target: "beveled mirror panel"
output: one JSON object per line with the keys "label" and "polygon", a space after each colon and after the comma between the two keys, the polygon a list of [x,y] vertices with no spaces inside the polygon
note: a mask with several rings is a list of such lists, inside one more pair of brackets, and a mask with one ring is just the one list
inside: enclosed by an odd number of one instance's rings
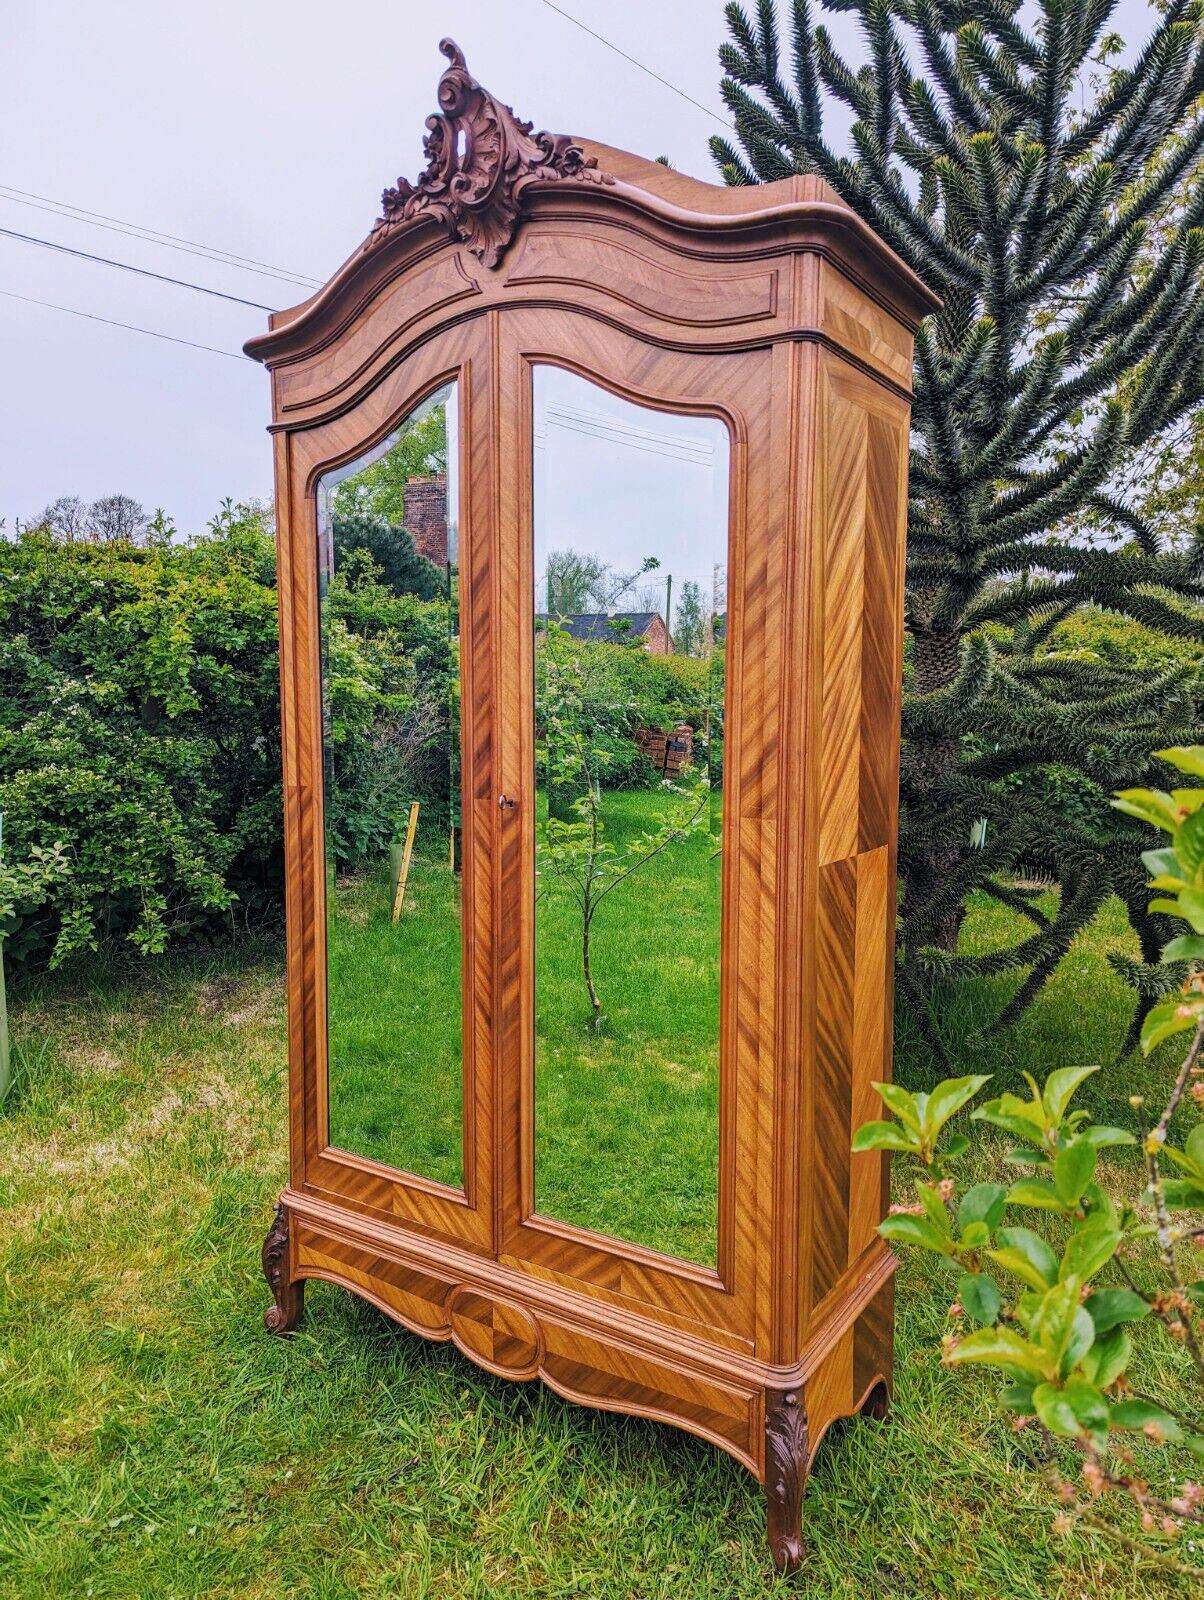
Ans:
{"label": "beveled mirror panel", "polygon": [[723,753],[729,434],[721,420],[640,406],[562,368],[533,367],[534,701],[537,803],[534,1022],[535,1054],[535,1205],[537,1213],[710,1266],[717,1258]]}
{"label": "beveled mirror panel", "polygon": [[460,649],[458,619],[456,387],[450,383],[423,403],[375,450],[323,477],[318,486],[318,515],[327,908],[328,1070],[329,1144],[451,1186],[463,1184],[461,859],[460,854]]}

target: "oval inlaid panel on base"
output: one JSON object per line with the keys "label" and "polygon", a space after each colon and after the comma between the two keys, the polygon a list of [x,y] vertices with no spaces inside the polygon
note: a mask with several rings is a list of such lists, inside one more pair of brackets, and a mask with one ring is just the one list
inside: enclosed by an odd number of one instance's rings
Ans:
{"label": "oval inlaid panel on base", "polygon": [[509,1301],[496,1299],[471,1288],[460,1286],[448,1298],[447,1311],[454,1342],[468,1356],[501,1376],[512,1378],[535,1377],[543,1358],[543,1338],[535,1319],[523,1308]]}

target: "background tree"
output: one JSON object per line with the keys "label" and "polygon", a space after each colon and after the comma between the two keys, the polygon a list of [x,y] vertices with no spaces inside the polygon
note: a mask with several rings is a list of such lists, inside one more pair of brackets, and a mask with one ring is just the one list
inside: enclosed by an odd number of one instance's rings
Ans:
{"label": "background tree", "polygon": [[390,449],[377,461],[359,470],[334,490],[333,511],[336,517],[347,517],[354,511],[370,512],[393,526],[403,526],[405,521],[405,490],[410,479],[447,472],[446,406],[439,404],[425,414],[407,423]]}
{"label": "background tree", "polygon": [[596,557],[567,548],[549,552],[545,569],[546,611],[555,618],[587,612],[595,603],[595,587],[603,578],[606,572],[606,564]]}
{"label": "background tree", "polygon": [[411,594],[426,600],[446,598],[447,574],[432,562],[417,553],[412,536],[403,526],[391,523],[381,514],[355,505],[346,512],[336,512],[332,522],[337,567],[354,550],[366,550],[379,570],[379,582],[396,594]]}
{"label": "background tree", "polygon": [[87,537],[90,526],[88,508],[78,495],[59,496],[42,510],[30,525],[47,529],[53,537],[63,542],[70,543]]}
{"label": "background tree", "polygon": [[117,541],[135,542],[146,527],[149,519],[142,505],[130,496],[122,494],[113,494],[94,501],[88,509],[88,530],[91,536],[102,542]]}
{"label": "background tree", "polygon": [[[740,142],[712,141],[728,182],[749,183],[818,172],[943,296],[944,306],[917,334],[907,596],[910,666],[905,698],[901,804],[901,985],[933,1047],[939,1048],[925,1005],[934,974],[1026,969],[1027,977],[998,1020],[1010,1020],[1030,1000],[1111,888],[1124,898],[1144,959],[1127,967],[1146,1004],[1169,980],[1156,961],[1165,926],[1146,910],[1142,882],[1108,818],[1104,791],[1116,773],[1131,785],[1150,777],[1149,745],[1199,738],[1200,678],[1190,664],[1153,676],[1042,651],[1052,629],[1088,601],[1175,636],[1204,640],[1204,529],[1194,528],[1180,550],[1164,550],[1137,505],[1112,491],[1120,464],[1197,409],[1204,389],[1204,189],[1199,178],[1204,129],[1193,113],[1204,86],[1200,6],[1175,0],[1161,8],[1153,35],[1134,60],[1093,91],[1090,63],[1108,48],[1109,1],[1040,0],[1034,15],[1015,0],[835,0],[828,8],[857,14],[871,61],[857,70],[840,57],[806,0],[792,4],[792,72],[785,80],[773,0],[760,0],[754,22],[734,3],[726,8],[732,42],[722,47],[723,91]],[[976,887],[1025,915],[1033,932],[1010,948],[981,958],[955,952],[963,904]],[[852,156],[837,155],[824,137],[825,94],[853,111]],[[1011,878],[1018,867],[1049,873],[1061,890],[1051,918]],[[1072,771],[1095,802],[1084,813],[1063,806],[1051,770]],[[1165,223],[1169,196],[1181,199],[1152,259],[1144,251],[1151,222]],[[1069,520],[1088,509],[1097,522],[1094,538],[1066,537]]]}
{"label": "background tree", "polygon": [[682,585],[673,621],[672,632],[674,648],[678,654],[700,656],[703,652],[706,640],[706,627],[699,584],[687,579]]}

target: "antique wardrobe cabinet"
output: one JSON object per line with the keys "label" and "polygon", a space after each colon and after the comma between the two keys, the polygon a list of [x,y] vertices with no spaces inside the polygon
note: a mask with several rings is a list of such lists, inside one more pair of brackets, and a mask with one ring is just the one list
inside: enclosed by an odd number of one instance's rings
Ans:
{"label": "antique wardrobe cabinet", "polygon": [[[860,1409],[883,1416],[891,1380],[893,1259],[875,1230],[887,1199],[884,1157],[849,1153],[852,1131],[877,1110],[871,1082],[889,1075],[906,485],[913,333],[936,299],[823,182],[803,175],[753,189],[715,187],[606,146],[532,131],[472,78],[448,40],[423,175],[387,191],[373,231],[324,288],[246,345],[271,371],[278,521],[289,943],[290,1179],[264,1247],[272,1332],[294,1329],[307,1277],[344,1284],[420,1335],[454,1344],[492,1374],[543,1382],[573,1401],[677,1424],[728,1451],[764,1484],[774,1563],[789,1570],[801,1560],[800,1506],[809,1462],[829,1424]],[[407,872],[347,846],[347,684],[366,675],[344,652],[393,647],[351,640],[363,573],[345,553],[357,515],[390,534],[423,577],[395,603],[402,634],[424,604],[445,629],[442,654],[420,659],[356,771],[396,776]],[[700,682],[698,715],[637,737],[661,765],[650,789],[580,787],[559,836],[550,821],[554,732],[583,664],[637,650],[680,658],[647,666]],[[665,796],[676,808],[655,855],[599,909],[589,1009],[572,950],[584,838],[595,802],[610,819]],[[409,808],[403,737],[420,702],[448,714],[426,744],[447,781]],[[714,941],[663,1002],[619,1019],[626,992],[708,926]],[[693,1066],[656,1044],[659,1015],[704,995],[714,1037]],[[589,590],[565,588],[563,549],[611,538]],[[694,873],[693,888],[643,948],[637,923]],[[705,1191],[696,1215],[681,1197],[687,1167]],[[648,1171],[656,1191],[631,1201]]]}

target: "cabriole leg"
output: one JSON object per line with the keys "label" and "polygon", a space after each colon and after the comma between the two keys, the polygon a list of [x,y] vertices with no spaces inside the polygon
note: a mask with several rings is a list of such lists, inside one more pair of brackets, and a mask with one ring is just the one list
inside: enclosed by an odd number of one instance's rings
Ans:
{"label": "cabriole leg", "polygon": [[767,1533],[775,1567],[780,1574],[797,1571],[803,1556],[802,1523],[802,1503],[807,1471],[808,1455],[807,1423],[803,1392],[800,1388],[780,1391],[767,1389],[765,1399],[766,1454],[765,1459],[765,1491],[767,1510]]}
{"label": "cabriole leg", "polygon": [[264,1312],[264,1323],[269,1331],[281,1336],[289,1336],[298,1325],[303,1309],[304,1280],[290,1280],[289,1215],[282,1201],[276,1205],[274,1219],[263,1245],[261,1256],[264,1274],[275,1303]]}

